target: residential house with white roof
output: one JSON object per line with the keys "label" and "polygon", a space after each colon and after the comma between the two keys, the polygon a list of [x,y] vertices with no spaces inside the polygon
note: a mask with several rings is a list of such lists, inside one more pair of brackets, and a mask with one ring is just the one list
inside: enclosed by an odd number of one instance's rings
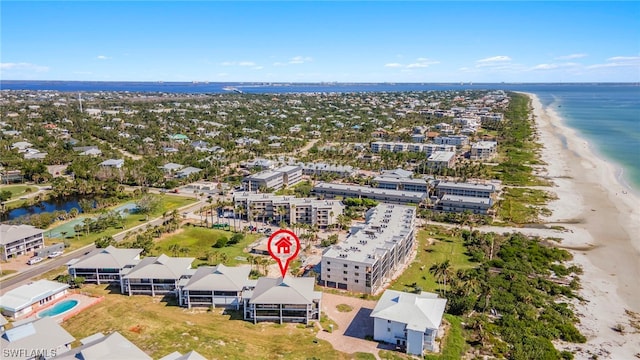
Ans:
{"label": "residential house with white roof", "polygon": [[263,277],[258,280],[254,289],[244,291],[243,295],[244,311],[244,319],[255,322],[270,321],[282,323],[287,322],[297,322],[307,324],[311,321],[316,321],[320,319],[322,293],[314,290],[315,278],[311,277],[288,277],[273,278]]}
{"label": "residential house with white roof", "polygon": [[376,294],[407,261],[414,246],[416,233],[415,229],[416,207],[397,205],[381,204],[366,212],[366,225],[339,244],[330,247],[322,254],[320,284],[328,287],[369,294]]}
{"label": "residential house with white roof", "polygon": [[180,179],[189,177],[190,175],[199,173],[202,169],[194,167],[187,167],[180,170],[179,170],[175,173],[175,177]]}
{"label": "residential house with white roof", "polygon": [[42,230],[30,225],[12,225],[0,224],[0,259],[3,260],[26,254],[37,249],[44,247],[44,241],[43,230]]}
{"label": "residential house with white roof", "polygon": [[70,285],[62,283],[43,279],[19,287],[9,291],[0,297],[0,308],[5,316],[15,319],[33,312],[49,303],[65,296]]}
{"label": "residential house with white roof", "polygon": [[435,342],[445,309],[447,300],[439,298],[437,294],[422,292],[418,294],[409,293],[392,290],[386,290],[370,315],[374,320],[374,340],[398,345],[405,348],[408,354],[420,356],[426,351],[433,351],[435,347]]}
{"label": "residential house with white roof", "polygon": [[251,289],[255,286],[255,280],[249,280],[249,276],[251,268],[246,266],[242,267],[228,267],[222,264],[213,267],[209,266],[198,267],[194,274],[189,279],[183,279],[178,283],[179,304],[188,308],[197,307],[209,307],[214,306],[231,307],[238,310],[242,303],[242,292]]}
{"label": "residential house with white roof", "polygon": [[13,327],[3,332],[0,336],[0,348],[2,352],[2,359],[48,360],[71,349],[71,343],[76,339],[50,317],[45,317]]}
{"label": "residential house with white roof", "polygon": [[74,279],[77,277],[83,277],[86,283],[94,283],[98,284],[113,283],[118,283],[121,287],[120,292],[124,294],[122,279],[122,275],[126,273],[140,262],[140,254],[143,249],[137,249],[117,248],[113,246],[108,246],[107,248],[95,249],[83,257],[71,260],[66,264],[68,268],[68,272]]}
{"label": "residential house with white roof", "polygon": [[174,292],[178,287],[178,283],[181,279],[189,277],[194,272],[190,267],[195,258],[177,257],[170,257],[163,254],[158,257],[147,257],[143,259],[134,267],[122,276],[122,287],[129,296],[136,294],[143,294],[152,296],[169,294]]}
{"label": "residential house with white roof", "polygon": [[99,166],[103,167],[122,168],[122,167],[124,164],[124,159],[109,159],[100,163]]}
{"label": "residential house with white roof", "polygon": [[16,149],[20,152],[24,152],[27,149],[32,147],[33,146],[31,143],[23,141],[18,142],[14,143],[11,146],[12,149]]}
{"label": "residential house with white roof", "polygon": [[101,333],[97,333],[81,340],[80,339],[81,346],[74,348],[55,357],[56,360],[101,360],[112,359],[141,360],[152,360],[152,358],[130,341],[116,331],[106,336]]}

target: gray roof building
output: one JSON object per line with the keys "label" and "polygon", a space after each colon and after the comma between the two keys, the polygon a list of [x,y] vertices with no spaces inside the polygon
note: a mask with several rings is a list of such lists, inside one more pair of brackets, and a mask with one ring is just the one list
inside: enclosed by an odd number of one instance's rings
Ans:
{"label": "gray roof building", "polygon": [[114,332],[105,336],[101,332],[81,340],[82,345],[60,355],[55,357],[56,360],[113,360],[119,359],[134,360],[151,360],[152,358],[118,332]]}
{"label": "gray roof building", "polygon": [[42,230],[30,225],[12,225],[0,224],[0,245],[4,246],[21,239],[42,234],[44,230]]}
{"label": "gray roof building", "polygon": [[341,196],[345,197],[366,198],[389,203],[402,204],[406,204],[410,203],[417,204],[427,199],[427,193],[421,192],[412,192],[387,189],[374,188],[363,186],[345,184],[327,183],[322,182],[315,185],[313,189],[314,193],[330,197]]}
{"label": "gray roof building", "polygon": [[242,291],[246,285],[250,274],[250,267],[228,267],[222,264],[215,266],[207,266],[198,267],[195,273],[191,277],[183,288],[185,290],[208,290],[231,291]]}
{"label": "gray roof building", "polygon": [[46,359],[52,358],[69,350],[71,343],[76,339],[64,329],[53,319],[49,317],[45,317],[36,320],[18,325],[2,333],[0,337],[0,347],[3,359],[35,359],[40,355]]}
{"label": "gray roof building", "polygon": [[158,257],[147,257],[143,259],[124,276],[125,279],[178,279],[184,275],[191,266],[191,264],[196,258],[180,257],[170,257],[164,254],[163,254]]}
{"label": "gray roof building", "polygon": [[322,297],[322,293],[314,291],[315,279],[311,277],[287,277],[283,278],[275,278],[263,277],[259,279],[254,290],[251,294],[249,304],[308,304]]}
{"label": "gray roof building", "polygon": [[113,246],[107,246],[109,247],[94,250],[88,254],[78,259],[74,259],[68,262],[66,265],[71,268],[99,268],[120,269],[124,268],[128,265],[136,264],[139,260],[139,256],[143,249],[139,249],[117,248]]}

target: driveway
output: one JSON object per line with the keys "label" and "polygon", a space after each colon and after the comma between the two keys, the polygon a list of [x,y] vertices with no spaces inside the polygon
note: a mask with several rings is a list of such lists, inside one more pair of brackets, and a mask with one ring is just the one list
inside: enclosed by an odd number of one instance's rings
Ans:
{"label": "driveway", "polygon": [[[373,336],[373,319],[369,317],[376,304],[376,301],[364,300],[357,298],[327,293],[323,293],[322,302],[322,311],[337,324],[338,328],[331,333],[327,331],[321,330],[316,337],[330,342],[335,349],[339,351],[352,354],[358,352],[369,353],[374,355],[379,360],[378,351],[386,348],[382,345],[375,341],[365,340],[365,335]],[[336,306],[340,304],[345,304],[350,306],[354,309],[348,312],[341,312],[337,310]]]}

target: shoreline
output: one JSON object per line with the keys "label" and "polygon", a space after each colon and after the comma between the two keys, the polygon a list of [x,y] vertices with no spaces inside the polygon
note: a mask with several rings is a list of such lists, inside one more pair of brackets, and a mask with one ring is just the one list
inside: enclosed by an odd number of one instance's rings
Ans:
{"label": "shoreline", "polygon": [[[599,358],[620,359],[632,358],[640,352],[640,337],[630,325],[626,309],[640,314],[640,228],[640,202],[637,191],[630,189],[621,176],[617,165],[598,152],[593,145],[577,134],[551,106],[544,107],[535,93],[521,93],[531,98],[532,114],[539,143],[543,146],[539,157],[546,163],[537,171],[537,175],[546,177],[555,184],[549,190],[557,195],[558,199],[550,202],[548,206],[553,214],[543,220],[561,225],[567,229],[562,235],[563,240],[559,246],[564,247],[574,255],[573,262],[581,266],[584,272],[580,277],[582,287],[578,292],[586,301],[571,301],[580,322],[577,327],[587,338],[587,344],[556,343],[559,349],[576,352],[576,358],[587,358],[596,354]],[[620,323],[628,330],[623,335],[613,329]]]}

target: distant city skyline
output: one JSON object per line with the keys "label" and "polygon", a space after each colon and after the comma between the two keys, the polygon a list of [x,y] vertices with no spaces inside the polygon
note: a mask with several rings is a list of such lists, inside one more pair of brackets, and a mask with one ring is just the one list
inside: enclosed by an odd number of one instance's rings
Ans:
{"label": "distant city skyline", "polygon": [[640,82],[640,2],[359,2],[240,2],[212,1],[184,2],[164,1],[114,2],[38,1],[2,1],[1,22],[0,80],[150,81],[287,82]]}

